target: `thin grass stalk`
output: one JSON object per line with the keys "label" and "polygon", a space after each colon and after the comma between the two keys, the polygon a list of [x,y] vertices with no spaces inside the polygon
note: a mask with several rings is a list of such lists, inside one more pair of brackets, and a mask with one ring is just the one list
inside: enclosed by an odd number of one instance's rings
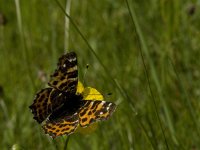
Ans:
{"label": "thin grass stalk", "polygon": [[[152,147],[152,149],[157,150],[158,149],[156,145],[155,145],[151,139],[151,138],[148,133],[148,132],[145,128],[145,127],[141,121],[139,121],[137,122],[138,126],[140,126],[146,137],[150,143]],[[139,118],[136,119],[139,120]],[[155,137],[154,136],[154,138],[155,138]]]}
{"label": "thin grass stalk", "polygon": [[[69,18],[65,16],[65,23],[64,38],[64,53],[67,49],[68,51],[69,45],[69,24],[70,26]],[[65,12],[70,15],[71,4],[71,0],[67,0],[66,5]]]}
{"label": "thin grass stalk", "polygon": [[171,118],[170,118],[167,106],[164,100],[162,95],[160,83],[159,84],[158,78],[156,73],[155,68],[149,54],[147,46],[145,42],[144,38],[137,20],[137,18],[134,11],[130,9],[130,6],[128,0],[125,0],[127,5],[128,10],[132,21],[135,32],[137,37],[140,53],[142,59],[143,65],[145,72],[148,84],[148,85],[151,95],[155,109],[156,115],[159,122],[159,125],[162,131],[163,136],[165,141],[166,148],[169,149],[168,143],[165,135],[162,123],[158,112],[158,108],[150,83],[150,81],[146,66],[145,62],[144,61],[143,51],[144,51],[146,55],[151,68],[152,72],[151,71],[155,83],[158,90],[159,95],[163,105],[167,119],[169,125],[173,136],[173,138],[177,144],[177,141],[174,135],[174,128],[171,122]]}
{"label": "thin grass stalk", "polygon": [[69,142],[70,136],[67,136],[66,140],[65,141],[64,149],[62,150],[67,150],[67,147]]}
{"label": "thin grass stalk", "polygon": [[36,90],[36,86],[33,78],[31,72],[32,72],[30,66],[31,62],[30,64],[30,60],[28,54],[28,50],[26,45],[24,33],[22,24],[21,13],[20,5],[19,0],[15,0],[16,11],[17,19],[18,27],[20,35],[21,43],[23,52],[23,56],[26,63],[25,62],[27,70],[30,81],[32,86],[34,90]]}
{"label": "thin grass stalk", "polygon": [[192,104],[190,100],[189,99],[188,93],[186,91],[188,90],[186,90],[184,85],[183,85],[179,75],[173,62],[169,57],[169,60],[173,68],[177,78],[181,92],[182,93],[183,93],[182,97],[185,102],[186,102],[188,109],[190,117],[191,117],[196,129],[197,133],[197,134],[200,140],[200,131],[198,125],[196,117],[197,118],[195,111],[194,111],[195,109]]}
{"label": "thin grass stalk", "polygon": [[9,122],[9,117],[10,119],[8,109],[5,103],[3,98],[0,98],[0,108],[2,108],[2,111],[0,111],[4,113],[2,113],[4,117],[6,122]]}
{"label": "thin grass stalk", "polygon": [[21,11],[20,7],[19,0],[15,0],[16,11],[17,17],[17,21],[20,34],[22,35],[23,31],[22,30],[22,24],[21,13],[20,9]]}
{"label": "thin grass stalk", "polygon": [[[148,134],[148,133],[143,124],[138,116],[138,113],[133,102],[132,101],[130,97],[125,91],[121,85],[120,87],[120,84],[115,80],[116,81],[116,85],[119,86],[120,91],[121,95],[122,95],[127,98],[124,98],[128,100],[129,100],[130,104],[129,106],[130,106],[132,110],[135,114],[135,118],[136,116],[138,126],[141,128],[146,137],[150,143],[153,149],[155,150],[157,149],[155,145]],[[154,138],[156,138],[155,136]]]}

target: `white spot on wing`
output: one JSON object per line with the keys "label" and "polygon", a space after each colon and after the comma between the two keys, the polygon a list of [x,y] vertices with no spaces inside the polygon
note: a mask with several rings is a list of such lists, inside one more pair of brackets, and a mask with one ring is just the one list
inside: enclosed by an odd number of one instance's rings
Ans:
{"label": "white spot on wing", "polygon": [[102,105],[106,103],[106,101],[102,101],[101,103]]}
{"label": "white spot on wing", "polygon": [[76,61],[76,57],[72,58],[70,58],[69,61],[70,62]]}
{"label": "white spot on wing", "polygon": [[67,80],[76,81],[78,79],[77,76],[76,78],[71,78]]}
{"label": "white spot on wing", "polygon": [[106,110],[109,110],[110,109],[109,105],[107,108],[106,106]]}
{"label": "white spot on wing", "polygon": [[72,68],[75,70],[77,70],[77,65]]}
{"label": "white spot on wing", "polygon": [[92,105],[95,103],[92,101],[91,104]]}
{"label": "white spot on wing", "polygon": [[111,102],[108,106],[110,107],[112,104]]}

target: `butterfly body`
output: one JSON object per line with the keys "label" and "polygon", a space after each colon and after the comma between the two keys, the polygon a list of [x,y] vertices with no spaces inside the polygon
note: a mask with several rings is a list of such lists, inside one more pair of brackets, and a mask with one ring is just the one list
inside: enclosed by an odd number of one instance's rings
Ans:
{"label": "butterfly body", "polygon": [[[77,57],[74,52],[70,52],[60,57],[57,66],[57,68],[51,76],[49,83],[48,83],[50,87],[43,89],[37,93],[33,103],[29,108],[31,109],[34,116],[33,118],[39,123],[42,123],[42,127],[47,134],[54,138],[61,135],[68,135],[73,133],[79,125],[82,127],[86,127],[92,123],[101,120],[105,120],[109,118],[117,106],[114,103],[101,100],[99,100],[95,97],[91,99],[84,99],[84,94],[90,95],[92,93],[86,90],[81,93],[78,93],[78,78]],[[101,94],[96,92],[99,96]]]}
{"label": "butterfly body", "polygon": [[50,115],[48,119],[51,121],[53,121],[57,119],[62,118],[64,116],[68,117],[73,115],[74,113],[78,112],[81,107],[83,106],[82,97],[81,95],[64,95],[63,98],[65,102],[58,108],[53,111],[51,115]]}

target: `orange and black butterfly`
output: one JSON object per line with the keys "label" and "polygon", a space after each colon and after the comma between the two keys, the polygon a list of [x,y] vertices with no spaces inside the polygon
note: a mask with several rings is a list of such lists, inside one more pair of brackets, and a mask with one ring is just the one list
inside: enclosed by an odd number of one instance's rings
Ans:
{"label": "orange and black butterfly", "polygon": [[[31,109],[34,116],[33,118],[39,123],[42,123],[42,127],[47,134],[54,138],[61,135],[68,135],[74,132],[78,125],[85,127],[94,122],[101,120],[105,120],[109,118],[117,106],[111,102],[102,101],[102,97],[100,100],[94,96],[90,100],[90,96],[86,98],[89,93],[96,93],[101,94],[95,91],[96,89],[91,88],[87,88],[87,90],[83,91],[78,90],[79,84],[82,84],[78,80],[77,57],[74,52],[70,52],[60,57],[57,65],[57,69],[55,71],[51,76],[49,83],[49,88],[42,89],[41,91],[36,94],[33,104],[29,108]],[[94,92],[87,92],[92,91]]]}

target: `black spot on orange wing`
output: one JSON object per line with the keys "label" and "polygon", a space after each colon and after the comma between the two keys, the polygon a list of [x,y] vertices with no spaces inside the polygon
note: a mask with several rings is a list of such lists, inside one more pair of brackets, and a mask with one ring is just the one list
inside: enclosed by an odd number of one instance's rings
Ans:
{"label": "black spot on orange wing", "polygon": [[60,119],[52,121],[48,121],[41,127],[44,129],[45,133],[50,135],[53,139],[54,138],[58,136],[64,135],[68,135],[73,133],[77,127],[79,122],[78,118],[78,114],[76,113],[71,116],[65,116],[63,115]]}
{"label": "black spot on orange wing", "polygon": [[101,120],[105,120],[109,118],[115,110],[116,106],[115,104],[111,102],[101,101],[85,100],[82,101],[86,104],[84,106],[80,108],[79,115],[79,122],[80,126],[84,127],[87,126],[92,123]]}
{"label": "black spot on orange wing", "polygon": [[87,121],[89,119],[85,118],[82,118],[81,122],[83,122],[83,123]]}

